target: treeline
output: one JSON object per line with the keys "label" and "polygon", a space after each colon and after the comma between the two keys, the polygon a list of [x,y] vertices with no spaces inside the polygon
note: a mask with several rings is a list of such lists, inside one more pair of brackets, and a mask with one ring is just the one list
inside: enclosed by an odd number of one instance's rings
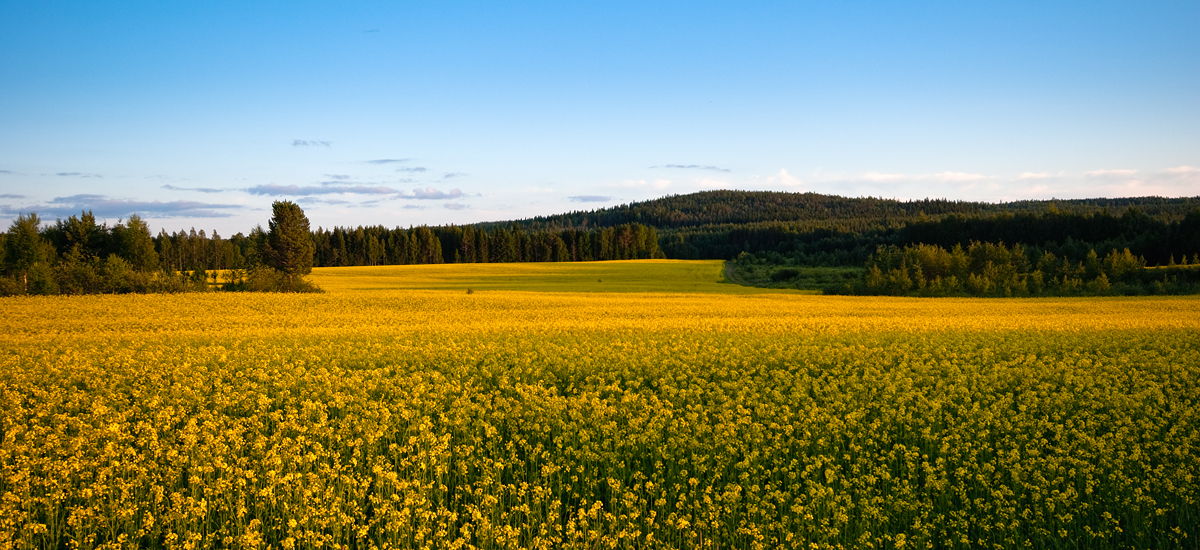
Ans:
{"label": "treeline", "polygon": [[1200,255],[1171,262],[1165,267],[1147,269],[1145,258],[1133,254],[1130,249],[1112,250],[1102,257],[1090,249],[1081,261],[1058,256],[1052,252],[1017,244],[1009,247],[1001,243],[972,242],[966,247],[959,245],[947,249],[935,244],[919,244],[902,247],[880,246],[867,263],[867,269],[861,281],[826,290],[831,293],[907,296],[1043,296],[1180,294],[1200,292]]}
{"label": "treeline", "polygon": [[203,270],[188,272],[173,272],[160,259],[159,251],[144,220],[134,214],[125,222],[110,227],[105,224],[96,224],[94,216],[88,211],[45,228],[41,228],[41,220],[36,214],[20,215],[6,233],[0,235],[0,295],[35,294],[71,294],[198,291],[209,289],[208,276]]}
{"label": "treeline", "polygon": [[291,202],[276,203],[277,210],[268,231],[256,226],[247,236],[239,233],[229,238],[195,229],[152,236],[145,221],[136,215],[113,226],[98,223],[90,211],[44,227],[37,214],[20,215],[6,233],[0,233],[0,295],[174,292],[220,290],[313,290],[303,278],[305,267],[292,274],[289,261],[280,260],[280,244],[272,245],[272,235],[280,234],[281,217],[292,217],[294,238],[289,246],[307,249],[307,267],[452,263],[579,261],[661,258],[656,229],[638,223],[589,230],[527,231],[516,225],[488,230],[471,226],[448,226],[387,229],[383,226],[311,231],[302,211]]}
{"label": "treeline", "polygon": [[[1048,248],[1067,247],[1062,253],[1081,259],[1088,249],[1104,250],[1130,248],[1132,252],[1145,257],[1150,265],[1166,264],[1172,256],[1193,255],[1200,251],[1200,197],[1171,198],[1149,197],[987,203],[930,199],[903,201],[875,198],[851,198],[811,193],[798,193],[721,190],[674,196],[602,209],[505,222],[506,227],[517,225],[530,231],[604,227],[625,223],[640,223],[658,228],[663,255],[676,259],[733,259],[745,252],[768,258],[773,262],[805,266],[862,266],[879,245],[937,244],[946,248],[978,241],[1020,243]],[[491,228],[498,224],[480,224],[476,227]]]}
{"label": "treeline", "polygon": [[319,229],[312,235],[316,249],[314,264],[320,267],[449,263],[560,262],[662,258],[657,232],[654,227],[636,223],[603,228],[527,231],[517,225],[488,228],[470,226],[450,226],[403,228],[370,227]]}
{"label": "treeline", "polygon": [[161,232],[157,238],[152,237],[145,221],[135,214],[113,226],[97,224],[93,213],[85,212],[45,227],[37,214],[19,215],[6,233],[0,233],[0,295],[191,292],[216,290],[239,291],[310,291],[317,290],[302,277],[311,270],[313,250],[311,232],[303,212],[296,204],[284,201],[275,203],[269,232],[257,227],[248,238],[239,234],[224,240],[214,231],[209,237],[202,231]]}
{"label": "treeline", "polygon": [[1003,213],[986,217],[946,216],[938,220],[920,219],[890,227],[856,227],[845,224],[829,228],[810,222],[727,225],[682,229],[663,237],[662,248],[667,257],[685,259],[732,259],[745,251],[773,263],[806,266],[862,266],[880,245],[906,246],[920,244],[934,244],[947,248],[966,246],[973,242],[1007,242],[1039,247],[1081,261],[1089,250],[1130,249],[1134,254],[1146,258],[1148,265],[1166,265],[1171,259],[1200,254],[1200,206],[1181,216],[1151,216],[1137,208],[1128,208],[1119,215],[1106,211],[1083,214],[1066,212],[1054,208],[1042,213]]}

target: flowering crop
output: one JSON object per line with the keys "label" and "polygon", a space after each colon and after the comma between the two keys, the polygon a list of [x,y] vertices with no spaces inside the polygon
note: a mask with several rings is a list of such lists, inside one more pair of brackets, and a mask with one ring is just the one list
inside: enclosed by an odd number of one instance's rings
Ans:
{"label": "flowering crop", "polygon": [[300,295],[222,294],[14,298],[5,300],[0,335],[0,548],[238,547],[309,548],[707,548],[1196,547],[1200,464],[1200,301],[1192,298],[1011,300],[859,298],[792,295],[620,294],[391,290]]}

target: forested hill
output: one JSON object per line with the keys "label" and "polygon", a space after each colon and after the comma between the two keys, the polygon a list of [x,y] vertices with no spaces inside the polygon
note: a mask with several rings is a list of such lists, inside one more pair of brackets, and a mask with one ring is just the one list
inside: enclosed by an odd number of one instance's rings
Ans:
{"label": "forested hill", "polygon": [[988,203],[933,199],[906,201],[877,198],[852,198],[812,193],[721,190],[679,195],[596,210],[506,222],[477,224],[477,228],[487,230],[517,226],[534,233],[597,229],[622,224],[637,224],[656,229],[662,254],[673,259],[732,259],[745,252],[774,263],[816,266],[860,266],[882,245],[934,244],[949,248],[983,242],[1027,245],[1031,254],[1047,251],[1080,261],[1093,249],[1100,252],[1127,248],[1153,266],[1200,253],[1200,196],[1181,198],[1145,197],[1031,201]]}
{"label": "forested hill", "polygon": [[1200,207],[1200,197],[1180,198],[1148,197],[1029,201],[990,203],[931,199],[908,201],[879,198],[853,198],[813,193],[717,190],[670,196],[607,208],[511,221],[477,224],[477,228],[508,227],[515,223],[526,229],[552,229],[606,227],[629,223],[638,223],[656,227],[661,233],[666,229],[715,225],[802,222],[809,225],[853,231],[901,225],[912,220],[939,219],[944,216],[983,217],[1004,214],[1056,212],[1082,215],[1104,213],[1119,216],[1132,207],[1149,216],[1167,222],[1180,220],[1191,211]]}

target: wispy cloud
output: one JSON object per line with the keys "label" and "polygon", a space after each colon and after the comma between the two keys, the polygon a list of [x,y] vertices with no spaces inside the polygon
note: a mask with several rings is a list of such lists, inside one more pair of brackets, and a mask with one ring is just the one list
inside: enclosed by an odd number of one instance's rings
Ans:
{"label": "wispy cloud", "polygon": [[325,185],[313,186],[280,185],[273,183],[251,187],[244,190],[249,193],[255,195],[282,196],[304,196],[334,194],[399,194],[398,190],[383,186],[344,185],[340,186],[329,186]]}
{"label": "wispy cloud", "polygon": [[462,210],[468,207],[464,204],[458,203],[444,203],[444,208],[451,210]]}
{"label": "wispy cloud", "polygon": [[423,189],[418,188],[414,190],[412,195],[404,195],[403,198],[410,198],[424,200],[443,200],[456,199],[464,196],[463,192],[458,189],[452,189],[447,192],[440,191],[432,187],[428,187]]}
{"label": "wispy cloud", "polygon": [[416,173],[425,172],[428,170],[424,167],[402,167],[395,170],[398,172],[405,172]]}
{"label": "wispy cloud", "polygon": [[13,174],[16,173],[8,170],[0,170],[0,174]]}
{"label": "wispy cloud", "polygon": [[331,148],[331,142],[327,141],[319,140],[306,140],[294,139],[292,143],[292,147],[315,147],[322,146],[327,148]]}
{"label": "wispy cloud", "polygon": [[613,197],[609,196],[593,195],[577,195],[568,197],[569,200],[573,202],[591,203],[598,202],[608,202],[613,200]]}
{"label": "wispy cloud", "polygon": [[0,198],[14,199],[18,199],[25,198],[25,196],[24,195],[12,194],[0,194]]}
{"label": "wispy cloud", "polygon": [[378,159],[363,161],[364,163],[371,164],[383,164],[398,163],[407,162],[412,159],[404,158],[402,159]]}
{"label": "wispy cloud", "polygon": [[960,172],[952,172],[948,171],[933,174],[921,179],[927,179],[940,182],[961,183],[974,182],[989,179],[991,178],[985,175]]}
{"label": "wispy cloud", "polygon": [[303,196],[296,199],[299,202],[303,204],[320,204],[339,205],[352,204],[351,201],[341,199],[325,198],[321,198],[310,196]]}
{"label": "wispy cloud", "polygon": [[1154,174],[1147,178],[1149,181],[1170,184],[1190,186],[1193,194],[1200,194],[1200,168],[1188,166],[1179,166],[1179,167],[1167,169]]}
{"label": "wispy cloud", "polygon": [[912,182],[967,183],[990,179],[990,176],[961,172],[947,171],[943,172],[919,174],[906,174],[867,172],[856,178],[850,178],[875,183]]}
{"label": "wispy cloud", "polygon": [[362,32],[367,33],[376,33],[380,32],[379,29],[369,29]]}
{"label": "wispy cloud", "polygon": [[766,178],[765,182],[769,185],[788,187],[797,187],[802,185],[802,181],[798,178],[788,173],[786,169],[781,168],[778,173]]}
{"label": "wispy cloud", "polygon": [[1084,172],[1087,179],[1095,181],[1089,182],[1089,189],[1102,190],[1109,194],[1124,196],[1145,196],[1149,195],[1170,196],[1196,196],[1200,187],[1200,168],[1188,166],[1181,166],[1147,173],[1143,176],[1141,171],[1128,169],[1116,170],[1099,170]]}
{"label": "wispy cloud", "polygon": [[906,181],[912,178],[903,174],[893,174],[874,172],[867,172],[860,177],[859,179],[870,182],[883,183],[899,181]]}
{"label": "wispy cloud", "polygon": [[1126,169],[1099,169],[1101,170],[1096,170],[1084,172],[1084,175],[1089,178],[1112,179],[1126,179],[1137,174],[1138,170]]}
{"label": "wispy cloud", "polygon": [[[667,164],[661,167],[663,168],[680,169],[690,169],[711,171],[728,173],[732,171],[730,169],[709,165],[703,165],[691,164],[687,165],[677,164]],[[660,168],[659,166],[652,166],[649,168],[653,169]]]}
{"label": "wispy cloud", "polygon": [[229,189],[197,187],[182,187],[166,184],[160,188],[171,190],[180,191],[191,191],[205,193],[219,193],[231,190]]}
{"label": "wispy cloud", "polygon": [[229,210],[243,209],[242,205],[207,203],[192,201],[143,201],[109,198],[103,195],[89,194],[81,194],[71,196],[54,198],[48,204],[27,206],[15,209],[9,206],[0,206],[0,212],[11,214],[22,212],[36,212],[40,214],[64,217],[77,214],[82,211],[90,211],[100,218],[122,218],[134,213],[150,218],[199,217],[229,217],[233,215]]}
{"label": "wispy cloud", "polygon": [[334,174],[325,174],[322,176],[329,178],[333,180],[346,180],[350,178],[350,175]]}
{"label": "wispy cloud", "polygon": [[467,174],[459,172],[452,172],[450,173],[446,173],[443,175],[443,179],[450,179],[460,177],[467,175]]}
{"label": "wispy cloud", "polygon": [[1200,188],[1200,168],[1181,166],[1154,171],[1134,169],[1103,169],[1069,173],[1025,172],[1005,183],[993,182],[987,186],[987,190],[995,194],[986,200],[1011,200],[1037,198],[1131,197],[1148,196],[1196,196]]}
{"label": "wispy cloud", "polygon": [[410,204],[403,206],[402,209],[411,210],[422,210],[426,208],[425,206]]}

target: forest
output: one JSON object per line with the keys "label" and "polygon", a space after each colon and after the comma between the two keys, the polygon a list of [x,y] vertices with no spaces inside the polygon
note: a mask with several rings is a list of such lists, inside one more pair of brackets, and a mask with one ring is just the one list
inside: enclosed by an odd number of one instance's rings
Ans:
{"label": "forest", "polygon": [[[812,193],[709,191],[627,204],[616,207],[519,220],[462,225],[403,227],[369,226],[310,229],[313,267],[450,263],[588,261],[656,258],[738,260],[736,264],[774,273],[771,269],[850,268],[865,270],[857,282],[829,285],[827,292],[878,293],[883,287],[867,283],[867,271],[873,264],[886,271],[896,269],[878,256],[879,250],[916,249],[926,244],[950,251],[986,245],[1024,252],[1023,264],[1038,265],[1046,254],[1077,267],[1116,251],[1127,252],[1150,268],[1195,262],[1200,250],[1200,197],[1168,198],[1154,197],[990,203],[941,200],[902,201],[878,198],[850,198]],[[260,227],[228,237],[193,229],[151,234],[144,219],[134,215],[109,227],[87,212],[46,224],[35,214],[21,215],[0,238],[0,294],[72,294],[106,292],[169,292],[190,290],[270,288],[281,280],[266,269],[269,232]],[[1189,291],[1199,282],[1193,269],[1152,272],[1175,292]],[[1147,268],[1116,286],[1117,292],[1156,291]],[[923,291],[910,274],[911,292]],[[1074,280],[1060,270],[1058,281]]]}

